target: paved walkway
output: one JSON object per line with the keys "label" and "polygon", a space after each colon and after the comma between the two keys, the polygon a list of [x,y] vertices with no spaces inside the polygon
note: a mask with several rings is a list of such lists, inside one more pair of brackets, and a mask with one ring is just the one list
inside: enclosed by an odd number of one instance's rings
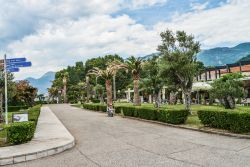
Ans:
{"label": "paved walkway", "polygon": [[103,166],[107,167],[134,166],[146,166],[151,167],[155,166],[166,167],[179,167],[202,166],[207,167],[211,166],[218,167],[250,167],[250,140],[246,139],[240,139],[203,133],[194,131],[174,128],[133,120],[117,117],[112,118],[108,117],[104,114],[86,111],[65,105],[51,105],[49,106],[69,130],[76,140],[76,146],[72,149],[56,155],[36,160],[15,165],[17,167],[43,167],[47,166],[52,167],[68,167]]}
{"label": "paved walkway", "polygon": [[4,164],[11,164],[31,160],[59,153],[74,146],[74,138],[48,107],[42,107],[35,134],[34,138],[30,142],[23,144],[13,146],[3,147],[0,148],[0,166]]}

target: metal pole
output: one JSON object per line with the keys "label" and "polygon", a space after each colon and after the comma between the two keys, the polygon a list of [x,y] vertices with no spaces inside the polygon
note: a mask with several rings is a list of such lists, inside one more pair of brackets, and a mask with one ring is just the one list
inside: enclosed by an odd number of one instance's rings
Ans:
{"label": "metal pole", "polygon": [[7,89],[7,66],[6,57],[6,53],[4,56],[4,66],[5,80],[5,120],[6,126],[8,123],[8,104]]}

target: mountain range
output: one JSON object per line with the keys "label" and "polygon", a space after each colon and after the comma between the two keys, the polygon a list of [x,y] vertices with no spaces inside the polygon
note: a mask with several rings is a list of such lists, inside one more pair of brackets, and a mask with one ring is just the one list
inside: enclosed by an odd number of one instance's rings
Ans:
{"label": "mountain range", "polygon": [[206,50],[202,50],[197,56],[197,58],[198,60],[203,62],[205,66],[217,66],[234,63],[245,57],[250,54],[250,42],[245,42],[247,43],[242,43],[236,46],[232,47],[218,47]]}
{"label": "mountain range", "polygon": [[55,77],[55,72],[51,72],[51,71],[44,74],[44,75],[39,78],[36,79],[31,77],[25,79],[29,81],[31,85],[37,88],[38,88],[38,94],[47,94],[47,88],[50,88],[52,83],[51,81],[53,81]]}

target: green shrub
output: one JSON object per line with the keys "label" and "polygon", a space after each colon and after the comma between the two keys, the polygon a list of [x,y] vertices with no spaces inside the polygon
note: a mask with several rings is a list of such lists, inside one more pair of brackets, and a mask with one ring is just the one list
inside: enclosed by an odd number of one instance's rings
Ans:
{"label": "green shrub", "polygon": [[83,108],[95,111],[101,111],[106,112],[107,108],[107,106],[103,104],[98,104],[92,103],[94,104],[89,104],[85,103],[84,105],[83,103]]}
{"label": "green shrub", "polygon": [[138,117],[143,119],[152,120],[157,120],[163,122],[174,124],[184,124],[187,119],[189,112],[186,110],[165,110],[156,108],[152,108],[134,107],[122,107],[123,113],[126,116],[134,117]]}
{"label": "green shrub", "polygon": [[124,116],[129,116],[132,117],[137,115],[135,113],[134,115],[135,107],[122,107],[122,109]]}
{"label": "green shrub", "polygon": [[222,110],[224,111],[213,111],[205,110],[201,110],[197,112],[199,118],[203,124],[210,127],[223,129],[231,131],[231,132],[240,133],[250,132],[250,114],[249,112],[245,112],[233,111],[232,110],[228,111]]}
{"label": "green shrub", "polygon": [[36,126],[40,113],[41,105],[37,105],[29,109],[28,110],[28,115],[29,121],[34,121]]}
{"label": "green shrub", "polygon": [[94,99],[89,99],[94,103],[100,103],[100,100],[99,99],[93,98]]}
{"label": "green shrub", "polygon": [[115,113],[117,114],[121,113],[122,107],[120,106],[116,106],[114,107],[115,109]]}
{"label": "green shrub", "polygon": [[156,115],[157,115],[157,120],[159,121],[168,123],[173,124],[181,124],[185,123],[185,122],[187,119],[189,112],[186,110],[171,110],[167,109],[169,110],[159,110]]}
{"label": "green shrub", "polygon": [[[16,112],[23,109],[27,109],[31,106],[8,106],[8,112]],[[5,107],[3,107],[3,110],[5,110]]]}
{"label": "green shrub", "polygon": [[9,143],[16,144],[21,144],[29,141],[33,138],[35,130],[35,123],[32,121],[28,122],[18,122],[9,124],[5,126],[5,127],[7,134],[7,140]]}
{"label": "green shrub", "polygon": [[136,108],[136,109],[138,116],[139,117],[143,119],[152,120],[156,120],[157,118],[157,111],[156,109],[144,108]]}

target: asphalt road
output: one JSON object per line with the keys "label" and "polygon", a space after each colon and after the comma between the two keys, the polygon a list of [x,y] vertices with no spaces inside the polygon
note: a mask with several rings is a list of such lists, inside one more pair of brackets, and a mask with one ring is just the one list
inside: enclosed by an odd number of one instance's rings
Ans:
{"label": "asphalt road", "polygon": [[151,167],[155,166],[166,167],[179,167],[202,166],[207,167],[211,166],[218,167],[250,167],[250,139],[240,139],[229,137],[209,134],[159,125],[117,117],[111,118],[102,113],[92,112],[72,107],[68,105],[51,105],[49,106],[76,139],[76,146],[70,150],[64,152],[60,154],[45,158],[18,164],[11,166],[20,167],[75,167],[102,166],[109,167],[136,166],[140,167],[145,166]]}

